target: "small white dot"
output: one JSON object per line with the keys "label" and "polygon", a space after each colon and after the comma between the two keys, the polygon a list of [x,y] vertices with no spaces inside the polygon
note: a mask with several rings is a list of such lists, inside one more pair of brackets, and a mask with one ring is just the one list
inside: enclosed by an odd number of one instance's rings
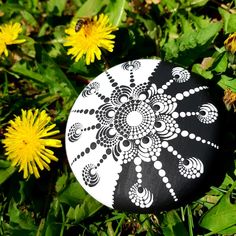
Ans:
{"label": "small white dot", "polygon": [[168,181],[169,181],[167,177],[163,177],[162,180],[164,183],[168,183]]}
{"label": "small white dot", "polygon": [[90,91],[92,94],[96,92],[96,89],[92,88]]}
{"label": "small white dot", "polygon": [[180,116],[184,118],[186,116],[185,112],[180,112]]}
{"label": "small white dot", "polygon": [[128,101],[128,98],[126,96],[122,96],[121,98],[120,96],[120,102],[124,103]]}
{"label": "small white dot", "polygon": [[155,154],[157,157],[160,156],[160,152],[156,152]]}
{"label": "small white dot", "polygon": [[159,170],[162,168],[162,163],[159,161],[155,161],[154,163],[154,167]]}
{"label": "small white dot", "polygon": [[116,134],[116,130],[114,129],[110,129],[109,132],[110,135],[112,136]]}
{"label": "small white dot", "polygon": [[177,95],[175,96],[177,100],[183,100],[184,96],[180,93],[177,93],[179,94],[175,94]]}
{"label": "small white dot", "polygon": [[176,130],[175,129],[174,127],[171,127],[170,130],[172,133]]}
{"label": "small white dot", "polygon": [[167,188],[171,188],[171,184],[169,183],[167,183],[166,186]]}
{"label": "small white dot", "polygon": [[170,152],[172,152],[174,150],[172,146],[170,146],[166,149]]}
{"label": "small white dot", "polygon": [[164,90],[168,88],[165,84],[164,86],[163,84],[162,89],[164,89]]}
{"label": "small white dot", "polygon": [[142,161],[141,162],[141,158],[137,157],[134,159],[134,164],[138,166],[140,165]]}
{"label": "small white dot", "polygon": [[178,153],[175,149],[172,154],[173,154],[175,157]]}
{"label": "small white dot", "polygon": [[183,94],[186,98],[187,97],[190,95],[188,91],[184,91],[186,92],[183,92]]}
{"label": "small white dot", "polygon": [[172,115],[173,118],[175,119],[179,117],[179,116],[178,112],[173,112]]}
{"label": "small white dot", "polygon": [[189,92],[190,94],[194,94],[196,92],[192,89],[190,89]]}
{"label": "small white dot", "polygon": [[115,115],[115,111],[111,110],[113,111],[109,111],[108,113],[108,117],[113,117]]}
{"label": "small white dot", "polygon": [[95,175],[96,174],[96,170],[95,169],[91,169],[90,171],[91,175]]}
{"label": "small white dot", "polygon": [[152,156],[151,158],[153,162],[157,160],[157,156]]}
{"label": "small white dot", "polygon": [[180,128],[177,128],[175,131],[177,134],[181,132]]}
{"label": "small white dot", "polygon": [[144,94],[140,94],[139,97],[140,100],[145,100],[146,99],[146,95]]}
{"label": "small white dot", "polygon": [[77,129],[75,132],[77,133],[75,134],[80,134],[81,133],[81,129]]}
{"label": "small white dot", "polygon": [[198,88],[193,89],[197,92],[199,92],[201,90]]}
{"label": "small white dot", "polygon": [[137,181],[140,185],[142,183],[142,179],[138,179]]}
{"label": "small white dot", "polygon": [[167,174],[166,173],[162,168],[161,170],[158,171],[160,172],[158,172],[161,177],[163,177]]}
{"label": "small white dot", "polygon": [[164,92],[164,90],[160,88],[156,91],[160,94],[163,94]]}
{"label": "small white dot", "polygon": [[195,139],[195,134],[191,133],[189,136],[190,139]]}
{"label": "small white dot", "polygon": [[201,137],[197,136],[196,139],[196,141],[200,141],[201,139]]}
{"label": "small white dot", "polygon": [[203,138],[202,143],[206,143],[206,140],[204,139]]}
{"label": "small white dot", "polygon": [[183,137],[187,137],[188,135],[188,131],[184,130],[181,132],[181,134]]}
{"label": "small white dot", "polygon": [[141,172],[142,171],[142,167],[140,166],[136,166],[135,170],[137,171],[135,172]]}
{"label": "small white dot", "polygon": [[169,145],[167,141],[163,141],[162,143],[162,147],[165,148],[167,148]]}
{"label": "small white dot", "polygon": [[137,176],[137,178],[140,178],[138,179],[142,178],[142,174],[140,173],[138,173]]}
{"label": "small white dot", "polygon": [[191,116],[191,112],[187,112],[186,114],[187,116]]}

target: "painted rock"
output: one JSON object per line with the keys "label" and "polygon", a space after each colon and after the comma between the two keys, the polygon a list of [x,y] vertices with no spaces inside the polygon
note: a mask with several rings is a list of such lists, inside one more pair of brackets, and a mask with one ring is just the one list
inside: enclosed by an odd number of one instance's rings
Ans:
{"label": "painted rock", "polygon": [[174,208],[199,197],[209,186],[208,181],[214,173],[214,167],[219,149],[219,114],[216,105],[212,99],[208,87],[193,77],[186,69],[158,60],[144,59],[126,62],[111,68],[98,76],[88,85],[83,90],[74,104],[69,116],[66,131],[66,149],[69,163],[77,179],[86,191],[97,200],[111,208],[127,211],[140,212],[152,212]]}

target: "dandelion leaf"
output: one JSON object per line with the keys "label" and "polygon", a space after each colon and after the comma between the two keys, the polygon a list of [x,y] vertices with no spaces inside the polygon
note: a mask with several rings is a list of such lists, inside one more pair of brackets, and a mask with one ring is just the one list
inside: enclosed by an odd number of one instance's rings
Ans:
{"label": "dandelion leaf", "polygon": [[231,189],[224,195],[222,197],[217,204],[213,207],[201,218],[200,222],[200,226],[207,229],[211,231],[211,232],[218,233],[227,229],[229,230],[229,228],[234,226],[235,228],[236,222],[236,204],[231,203],[230,198],[231,192],[232,194],[232,189]]}

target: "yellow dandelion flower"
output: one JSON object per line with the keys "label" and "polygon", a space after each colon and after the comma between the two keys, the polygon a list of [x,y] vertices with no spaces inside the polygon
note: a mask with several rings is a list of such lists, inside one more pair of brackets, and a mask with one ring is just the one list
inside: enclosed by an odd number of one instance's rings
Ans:
{"label": "yellow dandelion flower", "polygon": [[224,42],[224,43],[226,50],[227,50],[233,54],[236,52],[236,32],[233,32],[235,33],[229,35],[229,36]]}
{"label": "yellow dandelion flower", "polygon": [[3,52],[7,57],[8,53],[5,42],[0,38],[0,57],[2,54]]}
{"label": "yellow dandelion flower", "polygon": [[20,24],[18,23],[14,23],[10,22],[12,23],[1,25],[0,28],[0,55],[4,52],[5,55],[8,56],[8,52],[6,46],[7,45],[17,44],[21,44],[21,43],[25,42],[25,39],[17,39],[19,35],[22,31],[22,28]]}
{"label": "yellow dandelion flower", "polygon": [[38,169],[43,170],[45,167],[47,170],[51,170],[48,164],[52,161],[56,161],[59,159],[54,156],[54,152],[45,147],[55,147],[57,148],[62,146],[61,141],[53,138],[47,138],[60,132],[57,130],[52,130],[55,126],[55,124],[49,125],[50,118],[45,111],[39,112],[38,109],[33,112],[31,109],[27,111],[22,110],[22,116],[16,116],[15,119],[10,121],[10,124],[7,128],[7,132],[3,141],[4,146],[9,160],[11,161],[13,166],[19,166],[19,172],[23,170],[23,177],[28,178],[30,174],[34,174],[36,178],[40,177]]}
{"label": "yellow dandelion flower", "polygon": [[68,51],[68,55],[72,55],[76,62],[81,59],[82,56],[85,55],[86,64],[88,65],[94,62],[96,57],[99,61],[101,58],[101,48],[108,50],[110,52],[112,52],[114,47],[114,41],[115,35],[111,34],[113,30],[114,32],[118,28],[109,23],[109,19],[107,15],[101,14],[99,16],[95,16],[90,19],[81,19],[79,30],[75,30],[76,24],[74,20],[71,25],[68,29],[64,31],[69,35],[65,39],[66,41],[63,46],[68,46],[72,47]]}

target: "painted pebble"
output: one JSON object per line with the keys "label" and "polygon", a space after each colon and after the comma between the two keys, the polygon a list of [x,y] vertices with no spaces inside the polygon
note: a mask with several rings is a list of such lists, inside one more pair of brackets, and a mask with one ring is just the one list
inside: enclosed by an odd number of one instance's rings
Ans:
{"label": "painted pebble", "polygon": [[111,208],[127,211],[140,212],[152,212],[174,208],[194,199],[205,191],[205,186],[214,166],[219,149],[219,112],[209,93],[209,88],[193,77],[186,69],[159,60],[143,59],[126,62],[111,68],[98,76],[83,90],[73,106],[69,116],[66,131],[66,149],[69,163],[77,179],[87,192],[97,200]]}

